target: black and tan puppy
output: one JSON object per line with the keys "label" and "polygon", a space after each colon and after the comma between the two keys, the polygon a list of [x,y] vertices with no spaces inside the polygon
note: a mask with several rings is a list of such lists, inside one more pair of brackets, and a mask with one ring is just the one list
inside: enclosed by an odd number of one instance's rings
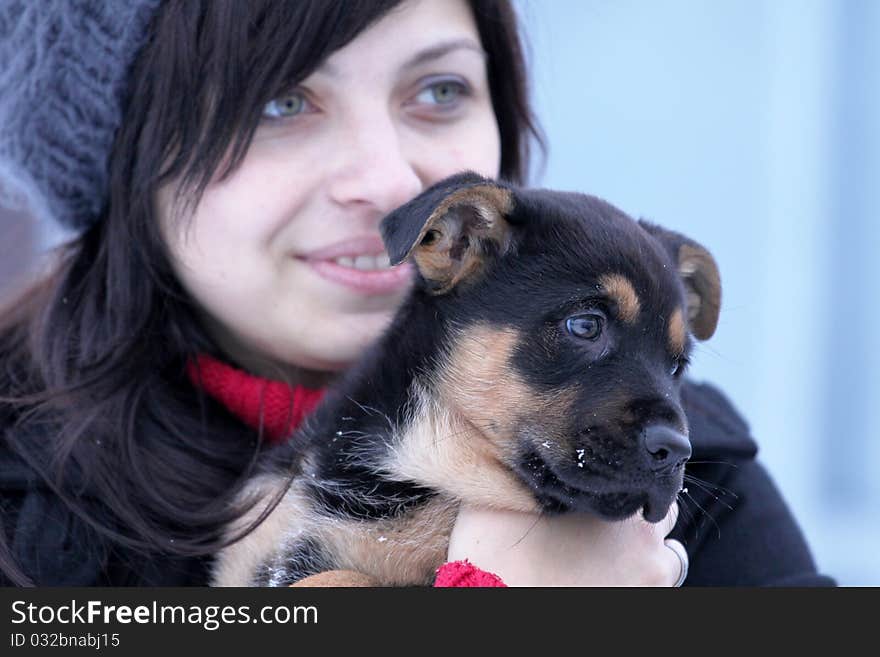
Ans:
{"label": "black and tan puppy", "polygon": [[260,515],[269,500],[282,499],[257,529],[219,554],[214,579],[216,585],[287,585],[315,573],[341,569],[359,572],[381,585],[430,584],[445,552],[459,501],[530,512],[586,511],[617,520],[640,512],[653,523],[664,517],[681,488],[684,464],[690,454],[687,423],[679,400],[679,385],[693,338],[704,340],[713,334],[719,313],[720,281],[714,260],[705,249],[682,236],[631,218],[599,199],[578,194],[519,189],[463,173],[437,184],[383,220],[383,236],[393,264],[408,259],[418,268],[417,282],[386,334],[289,443],[268,453],[245,497],[260,500],[243,520],[243,525]]}

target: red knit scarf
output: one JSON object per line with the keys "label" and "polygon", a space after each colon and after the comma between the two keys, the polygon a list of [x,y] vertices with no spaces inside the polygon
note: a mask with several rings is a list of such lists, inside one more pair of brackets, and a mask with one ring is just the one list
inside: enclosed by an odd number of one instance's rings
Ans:
{"label": "red knit scarf", "polygon": [[224,405],[232,414],[257,431],[262,427],[265,436],[271,443],[280,443],[290,435],[319,403],[324,393],[325,389],[312,389],[301,386],[290,386],[285,383],[254,376],[205,354],[201,354],[187,364],[187,373],[193,384]]}

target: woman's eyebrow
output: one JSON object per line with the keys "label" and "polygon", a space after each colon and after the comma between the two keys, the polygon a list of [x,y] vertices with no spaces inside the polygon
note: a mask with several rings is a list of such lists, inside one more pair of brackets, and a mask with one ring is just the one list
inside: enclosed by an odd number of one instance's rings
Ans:
{"label": "woman's eyebrow", "polygon": [[[420,50],[404,62],[400,67],[400,71],[404,72],[430,61],[438,59],[453,51],[462,49],[474,51],[482,57],[487,58],[487,54],[480,44],[471,38],[464,37],[444,41]],[[336,67],[326,59],[315,72],[331,77],[338,77],[339,73]]]}
{"label": "woman's eyebrow", "polygon": [[400,70],[405,71],[416,67],[427,62],[440,58],[453,51],[461,49],[471,50],[477,53],[484,58],[489,57],[484,49],[476,42],[470,38],[459,38],[441,42],[418,52],[400,66]]}

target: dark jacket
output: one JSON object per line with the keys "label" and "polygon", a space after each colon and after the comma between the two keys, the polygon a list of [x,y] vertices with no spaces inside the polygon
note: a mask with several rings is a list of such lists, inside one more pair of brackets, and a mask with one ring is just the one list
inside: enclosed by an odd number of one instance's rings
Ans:
{"label": "dark jacket", "polygon": [[[755,459],[757,448],[744,421],[715,387],[687,382],[683,389],[683,401],[689,419],[693,453],[687,472],[701,481],[685,483],[688,490],[674,535],[684,543],[690,555],[690,570],[685,586],[753,586],[772,585],[795,586],[834,585],[833,579],[818,574],[802,533],[765,469]],[[39,584],[61,586],[94,585],[177,586],[206,584],[210,566],[209,558],[174,559],[159,555],[148,558],[102,540],[58,498],[46,484],[38,480],[32,469],[12,454],[5,439],[0,444],[0,501],[3,525],[14,560]],[[100,514],[101,500],[87,499]]]}

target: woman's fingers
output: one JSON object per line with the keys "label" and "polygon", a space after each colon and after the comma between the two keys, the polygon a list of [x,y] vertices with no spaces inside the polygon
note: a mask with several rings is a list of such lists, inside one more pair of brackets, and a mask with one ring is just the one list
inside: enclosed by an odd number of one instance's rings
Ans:
{"label": "woman's fingers", "polygon": [[510,586],[669,586],[677,584],[686,573],[687,556],[680,542],[666,538],[678,519],[678,507],[674,504],[661,522],[651,524],[638,514],[625,521],[609,522],[588,514],[571,513],[554,516],[543,516],[462,505],[450,538],[448,561],[468,559],[478,567],[498,575]]}

